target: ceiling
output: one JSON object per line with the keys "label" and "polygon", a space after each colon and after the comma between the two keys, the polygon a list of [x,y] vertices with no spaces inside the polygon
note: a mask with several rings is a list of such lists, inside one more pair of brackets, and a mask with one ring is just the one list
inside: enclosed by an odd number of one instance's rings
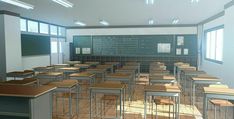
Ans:
{"label": "ceiling", "polygon": [[100,20],[104,20],[108,21],[111,26],[125,26],[148,25],[148,20],[152,18],[155,22],[154,25],[167,25],[171,24],[173,19],[177,18],[180,20],[178,24],[196,24],[224,10],[224,5],[232,0],[201,0],[197,3],[191,3],[190,0],[155,0],[155,3],[152,5],[146,5],[144,0],[68,0],[74,4],[73,8],[66,8],[49,0],[20,0],[29,3],[35,6],[33,10],[28,10],[11,5],[1,2],[0,3],[0,10],[6,10],[18,13],[23,17],[34,19],[51,23],[66,26],[78,26],[73,22],[76,20],[81,21],[87,24],[87,26],[102,26],[99,22]]}

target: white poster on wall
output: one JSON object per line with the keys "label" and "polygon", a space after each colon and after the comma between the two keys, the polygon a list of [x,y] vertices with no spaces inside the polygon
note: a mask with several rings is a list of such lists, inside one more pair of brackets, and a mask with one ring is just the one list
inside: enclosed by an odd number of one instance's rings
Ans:
{"label": "white poster on wall", "polygon": [[189,51],[187,48],[185,49],[184,49],[183,53],[184,51],[184,55],[188,55]]}
{"label": "white poster on wall", "polygon": [[80,48],[76,48],[75,51],[76,54],[80,54]]}
{"label": "white poster on wall", "polygon": [[177,45],[179,46],[184,45],[184,36],[177,36]]}
{"label": "white poster on wall", "polygon": [[91,48],[82,48],[82,54],[91,54]]}
{"label": "white poster on wall", "polygon": [[176,51],[176,55],[181,55],[181,48],[177,48]]}
{"label": "white poster on wall", "polygon": [[171,44],[169,43],[158,43],[158,47],[157,45],[158,49],[157,51],[159,52],[157,53],[170,53],[171,51]]}

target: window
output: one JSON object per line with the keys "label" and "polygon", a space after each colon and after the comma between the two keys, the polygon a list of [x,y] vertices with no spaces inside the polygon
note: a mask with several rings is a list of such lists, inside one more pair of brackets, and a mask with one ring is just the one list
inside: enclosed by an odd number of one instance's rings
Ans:
{"label": "window", "polygon": [[223,42],[224,28],[223,26],[221,27],[217,27],[212,29],[205,32],[206,38],[206,59],[219,62],[222,62],[223,58]]}
{"label": "window", "polygon": [[58,32],[59,30],[58,35],[61,36],[65,36],[65,28],[63,27],[59,27]]}
{"label": "window", "polygon": [[51,53],[57,53],[58,51],[58,45],[57,41],[51,41]]}
{"label": "window", "polygon": [[58,26],[51,25],[50,26],[50,34],[53,35],[57,35],[57,30],[58,32],[57,27]]}
{"label": "window", "polygon": [[38,22],[28,20],[28,32],[31,32],[38,33]]}
{"label": "window", "polygon": [[21,31],[27,31],[26,20],[27,19],[20,19],[20,27]]}
{"label": "window", "polygon": [[40,23],[40,33],[47,34],[49,33],[49,25],[44,23]]}

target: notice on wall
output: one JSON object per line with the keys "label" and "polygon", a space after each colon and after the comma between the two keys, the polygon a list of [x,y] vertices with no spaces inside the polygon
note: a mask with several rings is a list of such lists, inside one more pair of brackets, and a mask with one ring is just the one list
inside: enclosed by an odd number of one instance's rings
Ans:
{"label": "notice on wall", "polygon": [[177,36],[177,45],[179,46],[184,45],[184,36]]}
{"label": "notice on wall", "polygon": [[80,54],[80,48],[75,48],[75,54]]}
{"label": "notice on wall", "polygon": [[91,48],[82,48],[82,54],[91,54]]}
{"label": "notice on wall", "polygon": [[176,51],[176,55],[181,55],[181,48],[177,48]]}
{"label": "notice on wall", "polygon": [[157,46],[158,50],[157,48],[158,53],[170,53],[171,51],[171,44],[169,43],[158,43]]}
{"label": "notice on wall", "polygon": [[188,55],[189,51],[186,47],[183,52],[185,54],[183,55]]}

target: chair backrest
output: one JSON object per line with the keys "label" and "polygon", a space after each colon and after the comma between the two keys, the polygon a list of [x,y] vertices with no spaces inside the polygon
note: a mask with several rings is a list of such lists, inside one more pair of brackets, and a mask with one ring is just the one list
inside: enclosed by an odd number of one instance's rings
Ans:
{"label": "chair backrest", "polygon": [[209,87],[218,88],[229,88],[228,85],[220,84],[211,84],[213,85],[209,85]]}

